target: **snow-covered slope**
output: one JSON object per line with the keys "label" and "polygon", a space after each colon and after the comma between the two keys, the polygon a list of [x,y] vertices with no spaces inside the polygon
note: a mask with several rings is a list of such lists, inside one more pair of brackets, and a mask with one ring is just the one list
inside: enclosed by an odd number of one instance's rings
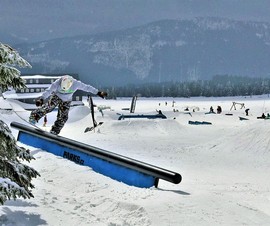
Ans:
{"label": "snow-covered slope", "polygon": [[[128,186],[94,172],[88,167],[81,166],[41,150],[31,148],[32,153],[36,159],[30,164],[41,173],[41,177],[34,180],[35,187],[34,192],[35,198],[27,200],[8,201],[4,206],[0,207],[0,224],[5,225],[96,225],[131,225],[150,226],[191,225],[270,225],[270,183],[269,179],[270,161],[270,120],[256,119],[263,113],[270,112],[270,99],[265,96],[249,98],[206,98],[174,99],[170,98],[158,99],[138,99],[135,113],[154,113],[159,108],[169,119],[126,119],[119,122],[117,113],[128,113],[120,109],[130,105],[131,99],[105,100],[94,98],[94,104],[110,106],[112,108],[104,111],[104,117],[96,110],[96,120],[105,123],[93,132],[83,133],[85,127],[92,125],[91,117],[86,106],[71,109],[69,120],[60,135],[152,164],[178,172],[183,176],[183,181],[177,185],[161,180],[158,188],[144,189]],[[21,120],[11,112],[1,111],[0,118],[8,123]],[[249,116],[245,116],[245,111],[238,106],[236,110],[230,110],[233,101],[244,103],[246,108],[250,108]],[[212,105],[215,110],[219,104],[223,110],[221,114],[205,114]],[[210,121],[212,125],[189,125],[188,120],[199,121]],[[48,114],[49,125],[53,123],[56,112]],[[196,110],[190,114],[183,110],[187,107]],[[249,118],[245,121],[240,121],[239,116]],[[15,137],[18,131],[13,130]],[[172,100],[176,102],[172,108]],[[225,113],[233,113],[230,117]],[[23,116],[27,118],[27,111]]]}

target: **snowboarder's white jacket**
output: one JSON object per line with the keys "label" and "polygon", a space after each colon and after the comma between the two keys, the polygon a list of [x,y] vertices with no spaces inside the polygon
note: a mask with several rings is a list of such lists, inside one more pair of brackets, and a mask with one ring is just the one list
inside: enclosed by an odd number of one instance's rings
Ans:
{"label": "snowboarder's white jacket", "polygon": [[41,98],[46,99],[52,94],[54,93],[56,95],[62,100],[65,102],[68,101],[72,101],[72,97],[75,91],[77,90],[81,90],[86,92],[90,92],[94,94],[96,94],[98,93],[98,89],[95,88],[90,85],[85,84],[73,78],[73,83],[69,90],[62,90],[61,88],[61,84],[62,78],[58,78],[55,82],[54,81],[48,89],[47,88],[43,94],[42,94]]}

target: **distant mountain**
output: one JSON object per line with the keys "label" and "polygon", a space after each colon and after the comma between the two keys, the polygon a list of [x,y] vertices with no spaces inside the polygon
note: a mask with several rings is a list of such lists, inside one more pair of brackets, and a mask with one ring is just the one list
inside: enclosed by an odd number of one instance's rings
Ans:
{"label": "distant mountain", "polygon": [[0,29],[0,42],[6,44],[13,46],[13,43],[22,43],[26,41],[24,38],[20,38],[18,37],[14,34],[13,34],[6,32],[2,32]]}
{"label": "distant mountain", "polygon": [[258,22],[244,22],[218,18],[197,18],[192,20],[162,20],[142,26],[118,31],[91,35],[57,39],[31,44],[14,46],[24,58],[32,64],[33,68],[22,72],[37,73],[78,73],[83,81],[97,86],[110,85],[123,85],[129,83],[199,80],[211,79],[214,75],[226,74],[255,77],[270,77],[270,24]]}

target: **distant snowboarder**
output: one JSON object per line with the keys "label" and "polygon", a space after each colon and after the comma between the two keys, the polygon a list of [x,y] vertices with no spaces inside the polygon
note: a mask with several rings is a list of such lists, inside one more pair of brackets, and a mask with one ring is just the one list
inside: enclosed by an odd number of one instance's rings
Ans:
{"label": "distant snowboarder", "polygon": [[[51,85],[36,101],[36,106],[41,107],[32,111],[29,118],[29,122],[32,124],[36,124],[40,118],[44,116],[48,113],[52,111],[58,106],[58,111],[57,118],[52,127],[50,132],[54,134],[59,134],[68,119],[68,115],[73,94],[77,90],[82,90],[86,92],[90,92],[103,98],[108,95],[106,92],[102,92],[95,88],[90,85],[85,84],[75,79],[69,75],[64,75],[51,84]],[[44,100],[48,98],[49,97],[48,101],[44,105]]]}

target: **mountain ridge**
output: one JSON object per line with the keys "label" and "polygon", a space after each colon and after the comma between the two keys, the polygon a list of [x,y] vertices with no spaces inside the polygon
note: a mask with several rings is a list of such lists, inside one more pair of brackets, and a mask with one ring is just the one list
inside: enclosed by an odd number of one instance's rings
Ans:
{"label": "mountain ridge", "polygon": [[129,83],[161,82],[172,81],[202,80],[209,79],[218,74],[229,74],[256,77],[269,77],[270,67],[267,61],[270,56],[270,24],[265,22],[253,22],[239,21],[221,18],[206,17],[206,18],[199,17],[189,20],[183,19],[175,20],[171,19],[152,22],[148,24],[131,28],[99,33],[94,35],[82,35],[64,38],[60,38],[34,43],[15,46],[23,57],[29,61],[33,67],[32,71],[27,70],[22,73],[60,73],[64,72],[78,73],[83,81],[92,83],[99,86],[106,85],[123,85]]}

